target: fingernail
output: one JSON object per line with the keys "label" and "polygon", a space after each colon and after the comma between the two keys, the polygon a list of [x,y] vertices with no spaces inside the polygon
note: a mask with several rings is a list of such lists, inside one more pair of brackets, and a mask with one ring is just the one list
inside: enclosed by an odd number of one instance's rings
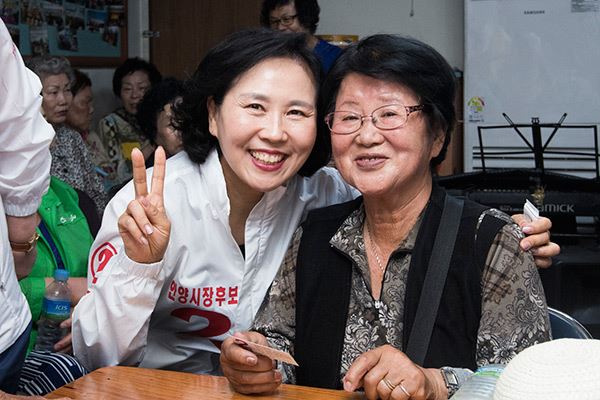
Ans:
{"label": "fingernail", "polygon": [[148,241],[144,236],[141,236],[139,240],[140,240],[140,242],[144,245],[148,245],[149,242]]}
{"label": "fingernail", "polygon": [[144,227],[144,229],[146,233],[146,234],[151,235],[153,232],[154,231],[151,225],[150,224],[146,224]]}
{"label": "fingernail", "polygon": [[254,357],[247,357],[247,359],[246,360],[249,365],[255,365],[257,363],[257,359]]}
{"label": "fingernail", "polygon": [[525,251],[527,251],[531,248],[531,244],[528,242],[524,242],[522,245],[522,249]]}
{"label": "fingernail", "polygon": [[350,381],[346,380],[344,380],[343,386],[345,391],[353,391],[352,388],[352,383]]}
{"label": "fingernail", "polygon": [[279,382],[282,381],[282,376],[280,372],[280,371],[275,370],[277,371],[274,371],[274,376],[275,380]]}
{"label": "fingernail", "polygon": [[527,234],[531,234],[533,232],[533,228],[529,226],[524,226],[522,229],[523,232]]}

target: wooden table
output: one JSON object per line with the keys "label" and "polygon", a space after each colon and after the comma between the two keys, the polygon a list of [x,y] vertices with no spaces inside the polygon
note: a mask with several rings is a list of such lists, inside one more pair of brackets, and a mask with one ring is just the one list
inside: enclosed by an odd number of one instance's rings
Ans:
{"label": "wooden table", "polygon": [[355,400],[364,398],[363,394],[291,385],[282,385],[275,394],[263,396],[246,396],[233,391],[224,377],[211,376],[169,371],[117,366],[98,369],[70,384],[66,385],[46,396],[50,399],[56,399],[62,397],[91,400],[98,399],[108,400],[127,399],[137,400],[156,399],[200,399],[204,400],[241,399],[268,400],[272,399],[299,400],[311,399],[328,400],[340,399],[347,400]]}

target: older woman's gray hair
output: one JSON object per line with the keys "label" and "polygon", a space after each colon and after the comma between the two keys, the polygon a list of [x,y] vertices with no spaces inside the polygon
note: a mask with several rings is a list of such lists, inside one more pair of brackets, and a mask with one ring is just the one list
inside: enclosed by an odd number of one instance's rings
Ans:
{"label": "older woman's gray hair", "polygon": [[27,62],[27,67],[37,74],[42,81],[46,76],[66,74],[70,82],[74,82],[74,73],[69,61],[65,57],[45,55],[32,58]]}

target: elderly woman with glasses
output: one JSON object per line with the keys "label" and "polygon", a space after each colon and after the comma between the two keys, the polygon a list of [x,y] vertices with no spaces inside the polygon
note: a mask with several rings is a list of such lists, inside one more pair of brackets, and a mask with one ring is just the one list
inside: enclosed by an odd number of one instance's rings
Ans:
{"label": "elderly woman with glasses", "polygon": [[265,0],[262,5],[260,20],[262,26],[284,32],[289,32],[304,33],[308,35],[307,45],[313,52],[320,62],[322,71],[327,73],[341,52],[340,48],[314,36],[319,20],[320,8],[316,0]]}
{"label": "elderly woman with glasses", "polygon": [[[447,399],[473,370],[488,363],[505,363],[524,348],[550,339],[548,315],[543,289],[532,255],[518,248],[522,233],[506,214],[470,201],[454,199],[433,182],[432,169],[443,160],[456,119],[454,107],[455,83],[452,69],[438,52],[417,40],[388,35],[374,35],[347,49],[340,57],[324,83],[320,105],[331,134],[334,158],[343,178],[361,192],[362,198],[311,212],[295,234],[282,265],[253,324],[253,332],[237,333],[223,343],[221,357],[223,371],[236,389],[247,394],[274,391],[282,381],[352,391],[363,388],[368,399]],[[296,368],[283,364],[279,370],[269,358],[253,353],[246,342],[255,342],[291,352],[300,365]]]}

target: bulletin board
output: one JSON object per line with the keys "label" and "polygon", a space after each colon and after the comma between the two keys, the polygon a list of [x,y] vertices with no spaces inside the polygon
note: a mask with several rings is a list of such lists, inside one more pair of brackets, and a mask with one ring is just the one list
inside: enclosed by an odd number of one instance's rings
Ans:
{"label": "bulletin board", "polygon": [[127,58],[127,0],[0,0],[0,16],[7,27],[15,43],[24,57],[48,54],[67,57],[74,66],[82,67],[105,66],[116,66]]}

